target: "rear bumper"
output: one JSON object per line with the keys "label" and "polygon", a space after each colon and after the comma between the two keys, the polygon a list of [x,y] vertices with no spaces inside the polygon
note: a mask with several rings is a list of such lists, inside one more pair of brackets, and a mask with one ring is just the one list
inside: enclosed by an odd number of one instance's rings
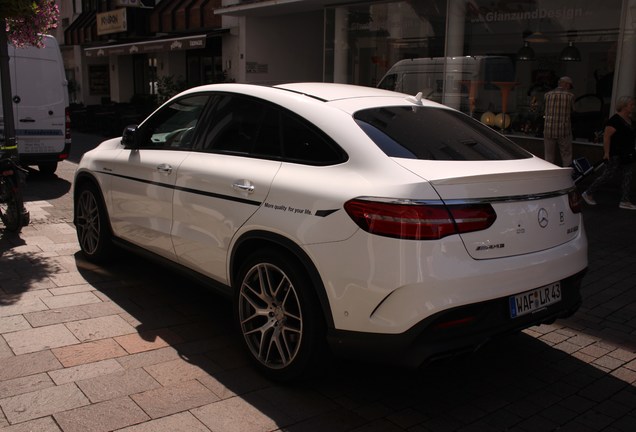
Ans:
{"label": "rear bumper", "polygon": [[70,154],[71,147],[71,143],[66,143],[64,148],[61,152],[57,153],[19,153],[19,157],[20,161],[23,165],[35,165],[43,163],[53,163],[60,162],[68,158]]}
{"label": "rear bumper", "polygon": [[[535,313],[515,318],[510,318],[509,309],[509,296],[446,310],[431,316],[401,334],[388,334],[366,333],[337,330],[329,330],[328,337],[331,348],[337,355],[412,367],[416,367],[439,358],[447,357],[473,351],[497,337],[517,332],[529,327],[567,317],[575,313],[581,304],[580,287],[585,270],[561,281],[562,298],[560,302]],[[455,325],[447,325],[450,321]]]}

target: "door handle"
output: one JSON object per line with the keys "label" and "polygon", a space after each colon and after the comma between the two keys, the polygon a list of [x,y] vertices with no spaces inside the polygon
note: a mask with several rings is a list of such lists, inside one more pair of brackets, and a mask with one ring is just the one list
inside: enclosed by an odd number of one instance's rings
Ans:
{"label": "door handle", "polygon": [[160,173],[168,175],[172,173],[173,169],[171,165],[167,164],[161,164],[156,167],[156,168]]}
{"label": "door handle", "polygon": [[23,118],[18,120],[20,121],[18,122],[27,123],[34,123],[35,121],[35,119],[31,118]]}
{"label": "door handle", "polygon": [[232,186],[234,189],[242,192],[246,192],[250,194],[254,192],[255,188],[253,185],[249,184],[242,184],[234,183]]}

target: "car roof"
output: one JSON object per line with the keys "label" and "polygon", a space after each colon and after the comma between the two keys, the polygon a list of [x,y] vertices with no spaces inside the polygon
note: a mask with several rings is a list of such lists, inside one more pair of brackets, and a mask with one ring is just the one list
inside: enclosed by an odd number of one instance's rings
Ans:
{"label": "car roof", "polygon": [[331,83],[311,82],[302,82],[298,83],[291,83],[274,86],[276,88],[283,89],[315,98],[324,101],[332,101],[346,99],[366,97],[395,97],[401,94],[395,92],[371,87],[360,86],[348,84]]}
{"label": "car roof", "polygon": [[383,89],[347,84],[312,82],[299,82],[272,86],[238,83],[228,83],[210,84],[191,88],[185,91],[180,95],[209,91],[227,92],[259,97],[281,105],[298,112],[298,102],[305,106],[307,102],[312,101],[315,108],[319,104],[325,107],[328,105],[351,114],[361,109],[385,106],[430,106],[439,108],[448,109],[446,106],[421,98],[421,95],[411,95]]}

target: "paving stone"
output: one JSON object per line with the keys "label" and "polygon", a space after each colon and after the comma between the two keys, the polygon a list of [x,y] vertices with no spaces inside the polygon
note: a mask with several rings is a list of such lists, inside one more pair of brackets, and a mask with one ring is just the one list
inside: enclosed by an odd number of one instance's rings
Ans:
{"label": "paving stone", "polygon": [[633,385],[636,384],[636,371],[633,371],[624,367],[621,367],[611,372],[612,376],[613,376],[626,382]]}
{"label": "paving stone", "polygon": [[126,397],[91,405],[56,414],[53,416],[64,432],[107,432],[123,428],[149,420],[149,418],[130,398]]}
{"label": "paving stone", "polygon": [[161,329],[156,331],[148,331],[140,333],[135,333],[114,338],[127,352],[133,354],[145,351],[153,350],[182,342],[182,340],[179,336],[167,329]]}
{"label": "paving stone", "polygon": [[174,348],[170,347],[166,347],[155,350],[144,352],[123,357],[117,359],[124,369],[130,369],[143,367],[176,360],[180,358],[180,353]]}
{"label": "paving stone", "polygon": [[0,318],[0,334],[12,332],[31,328],[31,326],[27,320],[23,316],[19,315],[14,315],[16,316],[11,316]]}
{"label": "paving stone", "polygon": [[90,404],[88,400],[74,384],[64,384],[66,385],[52,387],[37,391],[15,396],[0,400],[0,406],[10,423],[13,424],[41,417],[87,405]]}
{"label": "paving stone", "polygon": [[[80,272],[74,271],[76,272],[71,272],[59,273],[50,275],[50,278],[54,283],[57,287],[62,287],[74,285],[80,285],[84,284],[89,283]],[[42,247],[42,250],[49,251],[54,250],[58,250],[70,248],[76,248],[78,245],[71,243],[69,244],[61,244],[53,245],[49,248],[45,247]]]}
{"label": "paving stone", "polygon": [[[45,252],[54,252],[60,255],[73,255],[77,253],[78,247],[78,243],[75,241],[68,241],[70,242],[62,243],[44,244],[39,246],[40,249]],[[55,282],[57,286],[73,285],[81,283],[81,279],[76,280],[75,277],[69,277],[68,280],[65,278],[60,278]]]}
{"label": "paving stone", "polygon": [[1,432],[62,432],[55,422],[52,417],[45,417],[25,422],[4,428]]}
{"label": "paving stone", "polygon": [[291,423],[289,419],[279,418],[275,420],[264,414],[262,410],[243,399],[235,397],[192,409],[191,413],[211,430],[221,432],[253,432],[274,431],[287,424]]}
{"label": "paving stone", "polygon": [[116,315],[125,312],[122,307],[110,301],[103,301],[99,303],[87,304],[78,307],[87,314],[89,318],[97,318],[112,315]]}
{"label": "paving stone", "polygon": [[76,306],[80,305],[94,303],[98,303],[102,301],[91,292],[79,292],[79,293],[60,295],[55,295],[51,297],[47,298],[43,298],[42,301],[51,309],[55,309],[65,307]]}
{"label": "paving stone", "polygon": [[118,430],[117,432],[210,432],[210,430],[206,427],[189,412],[183,412],[177,414],[157,419],[144,423]]}
{"label": "paving stone", "polygon": [[62,324],[54,325],[36,328],[10,333],[4,335],[5,339],[16,355],[34,352],[62,346],[75,344],[79,342],[77,338]]}
{"label": "paving stone", "polygon": [[196,379],[213,392],[221,399],[225,399],[236,396],[255,391],[272,385],[272,382],[265,378],[251,367],[243,367],[243,368],[220,372],[213,375],[207,374]]}
{"label": "paving stone", "polygon": [[101,376],[77,382],[77,384],[87,397],[94,403],[139,393],[158,388],[161,385],[149,375],[145,370],[140,368],[119,372]]}
{"label": "paving stone", "polygon": [[25,244],[30,245],[50,244],[54,242],[48,237],[43,235],[38,235],[36,236],[25,236],[23,239]]}
{"label": "paving stone", "polygon": [[195,364],[183,359],[179,359],[144,367],[159,383],[165,386],[173,385],[180,382],[189,381],[206,375],[210,373],[214,373],[219,371],[218,367],[214,366],[211,361],[205,361],[205,359],[197,358]]}
{"label": "paving stone", "polygon": [[8,304],[2,304],[2,307],[0,307],[0,317],[5,317],[24,314],[30,312],[40,311],[42,310],[46,310],[49,308],[39,298],[35,297],[22,297]]}
{"label": "paving stone", "polygon": [[25,319],[34,327],[39,327],[91,318],[84,310],[76,306],[72,307],[62,308],[29,313],[24,315]]}
{"label": "paving stone", "polygon": [[597,359],[592,363],[603,367],[609,370],[613,370],[619,368],[624,364],[624,360],[617,359],[609,355],[605,355]]}
{"label": "paving stone", "polygon": [[122,356],[127,354],[125,350],[113,339],[103,339],[91,342],[85,342],[80,344],[53,349],[52,352],[65,367],[74,366]]}
{"label": "paving stone", "polygon": [[15,356],[10,358],[6,358],[2,360],[2,367],[0,367],[0,381],[3,381],[20,377],[59,369],[63,367],[51,351],[47,350],[34,353]]}
{"label": "paving stone", "polygon": [[626,362],[636,359],[636,352],[632,352],[625,349],[620,348],[620,349],[615,350],[610,353],[609,356],[623,361]]}
{"label": "paving stone", "polygon": [[35,391],[50,387],[55,385],[48,375],[44,372],[39,374],[17,378],[5,381],[0,381],[0,399],[18,395]]}
{"label": "paving stone", "polygon": [[116,372],[123,371],[123,369],[117,361],[113,359],[109,359],[92,363],[80,365],[72,367],[49,372],[49,374],[55,383],[59,385],[109,374]]}
{"label": "paving stone", "polygon": [[73,334],[82,342],[102,339],[119,336],[136,332],[135,328],[131,326],[120,317],[116,315],[77,321],[65,324]]}
{"label": "paving stone", "polygon": [[198,407],[218,401],[218,397],[198,381],[188,381],[130,396],[151,418],[157,418]]}
{"label": "paving stone", "polygon": [[[52,280],[48,278],[48,272],[46,272],[34,279],[17,274],[16,275],[16,279],[6,281],[2,281],[0,285],[5,292],[19,295],[28,292],[36,292],[41,291],[45,294],[50,294],[47,290],[50,288],[55,288],[55,285]],[[28,272],[28,269],[23,271]]]}
{"label": "paving stone", "polygon": [[11,357],[15,355],[7,343],[2,335],[0,335],[0,359]]}
{"label": "paving stone", "polygon": [[64,287],[56,288],[51,288],[48,290],[53,296],[57,296],[74,294],[95,291],[96,288],[90,284],[84,284],[80,285],[76,285]]}

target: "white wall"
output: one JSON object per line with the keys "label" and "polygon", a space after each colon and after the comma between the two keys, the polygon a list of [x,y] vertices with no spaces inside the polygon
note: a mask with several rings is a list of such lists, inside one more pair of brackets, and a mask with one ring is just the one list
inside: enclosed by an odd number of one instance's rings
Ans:
{"label": "white wall", "polygon": [[[245,17],[245,24],[241,29],[240,39],[244,41],[245,49],[239,53],[239,63],[242,68],[238,76],[243,77],[245,82],[263,84],[276,84],[295,81],[323,81],[323,62],[324,20],[322,11],[316,11],[302,14],[294,14],[271,17]],[[254,67],[257,71],[250,71],[250,64]]]}

